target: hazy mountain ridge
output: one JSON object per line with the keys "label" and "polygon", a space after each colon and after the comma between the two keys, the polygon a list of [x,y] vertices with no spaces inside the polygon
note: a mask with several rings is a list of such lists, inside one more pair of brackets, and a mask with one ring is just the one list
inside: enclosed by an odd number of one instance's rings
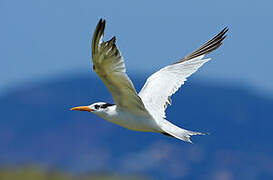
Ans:
{"label": "hazy mountain ridge", "polygon": [[[152,133],[133,132],[109,123],[88,113],[80,112],[69,112],[70,107],[89,104],[98,101],[112,102],[111,96],[100,80],[96,77],[79,76],[74,78],[60,79],[54,82],[34,85],[27,85],[0,98],[0,107],[2,111],[0,123],[0,164],[26,163],[30,162],[57,167],[76,172],[91,171],[106,171],[122,173],[139,173],[162,179],[186,177],[188,179],[200,178],[207,179],[216,179],[223,176],[245,179],[268,178],[273,177],[273,160],[271,139],[272,135],[273,116],[271,112],[273,105],[273,101],[256,95],[243,88],[218,86],[211,84],[207,84],[194,80],[188,81],[173,98],[173,106],[167,110],[167,119],[187,129],[211,132],[209,136],[193,138],[194,145],[189,144],[170,138]],[[135,77],[133,81],[139,90],[142,86],[145,78]]]}

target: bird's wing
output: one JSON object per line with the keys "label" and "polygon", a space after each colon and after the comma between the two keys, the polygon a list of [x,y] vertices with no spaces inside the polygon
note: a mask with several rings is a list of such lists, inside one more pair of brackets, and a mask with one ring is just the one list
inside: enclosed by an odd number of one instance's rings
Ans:
{"label": "bird's wing", "polygon": [[142,100],[150,114],[154,117],[165,118],[165,110],[170,103],[171,105],[171,98],[170,100],[171,95],[175,93],[184,83],[190,75],[197,71],[204,63],[211,59],[202,59],[205,55],[211,52],[219,47],[222,43],[225,38],[225,33],[229,30],[225,27],[222,31],[209,41],[193,52],[177,62],[171,65],[166,66],[153,74],[149,77],[141,90],[139,94]]}
{"label": "bird's wing", "polygon": [[123,58],[115,43],[116,39],[114,36],[111,40],[104,42],[102,39],[104,35],[105,24],[105,20],[100,19],[97,25],[93,36],[92,43],[92,52],[93,68],[94,70],[107,87],[110,92],[111,93],[115,103],[119,106],[133,111],[138,110],[142,111],[146,111],[142,101],[136,92],[134,86],[129,78],[126,73],[126,70]]}

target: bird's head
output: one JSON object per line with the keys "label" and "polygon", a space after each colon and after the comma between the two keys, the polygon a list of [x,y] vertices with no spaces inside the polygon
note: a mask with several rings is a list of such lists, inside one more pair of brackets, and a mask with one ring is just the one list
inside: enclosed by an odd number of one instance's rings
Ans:
{"label": "bird's head", "polygon": [[105,112],[109,110],[109,107],[113,106],[114,104],[107,103],[103,102],[99,102],[86,106],[80,106],[71,108],[70,110],[79,111],[84,111],[91,112],[96,114],[100,114]]}

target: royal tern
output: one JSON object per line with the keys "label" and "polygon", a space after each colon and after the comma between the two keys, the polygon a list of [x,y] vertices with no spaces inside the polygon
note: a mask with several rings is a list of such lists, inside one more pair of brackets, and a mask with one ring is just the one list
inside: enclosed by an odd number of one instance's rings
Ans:
{"label": "royal tern", "polygon": [[103,41],[105,25],[105,20],[100,19],[95,30],[92,41],[92,54],[93,68],[94,70],[107,87],[113,97],[115,104],[99,102],[86,106],[82,106],[71,108],[71,110],[86,111],[91,112],[100,117],[110,122],[114,123],[131,130],[149,132],[154,132],[177,138],[191,143],[190,136],[195,135],[204,135],[205,133],[191,131],[183,129],[166,120],[165,111],[168,105],[171,105],[171,95],[175,93],[184,83],[190,75],[197,71],[202,65],[210,60],[211,58],[203,59],[205,55],[220,47],[229,28],[225,28],[218,34],[195,51],[176,62],[161,69],[150,76],[139,93],[137,94],[133,84],[127,75],[123,58],[116,44],[116,38],[115,36],[108,41]]}

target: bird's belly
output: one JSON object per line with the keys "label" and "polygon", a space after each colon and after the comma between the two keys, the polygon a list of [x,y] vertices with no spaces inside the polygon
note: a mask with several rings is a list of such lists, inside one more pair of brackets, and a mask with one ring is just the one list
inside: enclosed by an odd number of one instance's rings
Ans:
{"label": "bird's belly", "polygon": [[157,132],[158,127],[156,123],[152,118],[143,116],[133,115],[129,113],[121,113],[109,118],[105,118],[106,120],[121,126],[131,130],[149,132]]}

